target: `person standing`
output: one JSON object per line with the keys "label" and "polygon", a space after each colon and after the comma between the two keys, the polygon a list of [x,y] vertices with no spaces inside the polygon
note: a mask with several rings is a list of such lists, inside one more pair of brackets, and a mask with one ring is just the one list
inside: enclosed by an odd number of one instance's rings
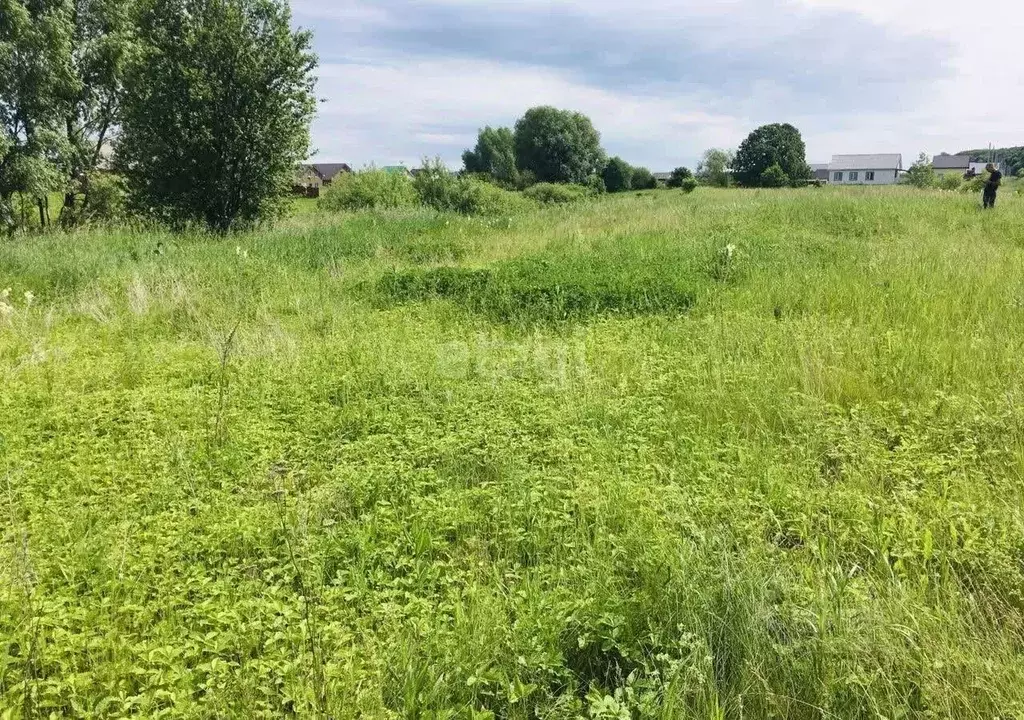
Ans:
{"label": "person standing", "polygon": [[983,197],[983,207],[986,209],[994,209],[996,202],[998,190],[1001,184],[1002,174],[994,164],[990,163],[985,167],[989,174],[986,180]]}

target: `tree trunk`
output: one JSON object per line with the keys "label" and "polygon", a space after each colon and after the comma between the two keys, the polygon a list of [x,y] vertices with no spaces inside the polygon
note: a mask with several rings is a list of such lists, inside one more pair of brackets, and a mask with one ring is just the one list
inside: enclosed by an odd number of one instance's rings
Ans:
{"label": "tree trunk", "polygon": [[47,217],[45,209],[45,198],[37,198],[37,204],[39,213],[40,223],[40,227],[44,230],[47,226]]}

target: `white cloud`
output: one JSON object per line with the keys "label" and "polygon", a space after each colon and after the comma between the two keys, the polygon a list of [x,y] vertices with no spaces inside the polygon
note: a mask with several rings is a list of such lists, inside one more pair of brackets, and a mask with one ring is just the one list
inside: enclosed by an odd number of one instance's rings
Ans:
{"label": "white cloud", "polygon": [[[628,5],[617,0],[525,0],[490,3],[499,21],[515,24],[508,34],[521,33],[561,12],[561,27],[578,29],[579,35],[548,47],[526,32],[526,53],[507,37],[471,37],[473,31],[491,29],[483,0],[433,0],[423,3],[295,0],[296,22],[316,29],[318,49],[324,57],[318,94],[326,99],[313,131],[321,160],[416,164],[422,156],[439,155],[455,165],[481,125],[510,125],[527,107],[545,103],[579,110],[593,117],[609,152],[663,171],[679,164],[692,165],[707,146],[736,146],[754,126],[767,122],[792,122],[804,132],[810,160],[826,160],[836,152],[902,152],[909,163],[920,151],[941,152],[974,146],[1024,144],[1019,118],[1024,114],[1024,68],[1010,39],[1024,24],[1024,2],[992,0],[984,7],[944,0],[793,0],[788,4],[741,0],[683,5],[675,0],[642,0]],[[673,45],[651,48],[646,41],[663,43],[676,27],[688,29],[674,57]],[[872,39],[902,48],[882,61]],[[586,37],[595,28],[621,41],[603,45]],[[465,19],[465,29],[449,24]]]}

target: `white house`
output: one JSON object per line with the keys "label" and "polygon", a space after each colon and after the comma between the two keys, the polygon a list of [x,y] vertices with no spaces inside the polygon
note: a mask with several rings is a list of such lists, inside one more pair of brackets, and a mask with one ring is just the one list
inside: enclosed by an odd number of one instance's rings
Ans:
{"label": "white house", "polygon": [[897,183],[903,170],[902,154],[857,154],[855,155],[834,155],[829,166],[829,183],[837,185],[891,185]]}

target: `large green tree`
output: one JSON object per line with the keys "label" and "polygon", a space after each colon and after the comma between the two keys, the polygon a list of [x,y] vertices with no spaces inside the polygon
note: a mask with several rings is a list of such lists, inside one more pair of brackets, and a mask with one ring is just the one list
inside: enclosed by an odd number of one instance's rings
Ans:
{"label": "large green tree", "polygon": [[529,171],[539,182],[570,183],[585,183],[603,168],[605,155],[601,147],[600,136],[589,118],[579,113],[544,106],[531,109],[516,123],[514,135],[517,164],[520,170]]}
{"label": "large green tree", "polygon": [[124,62],[132,46],[129,0],[0,0],[0,130],[4,137],[0,144],[0,203],[9,209],[14,192],[35,198],[40,208],[40,222],[46,225],[45,199],[48,193],[60,190],[65,195],[61,219],[74,222],[90,204],[89,179],[100,161],[102,149],[117,122]]}
{"label": "large green tree", "polygon": [[175,226],[202,224],[219,233],[246,227],[284,212],[295,166],[308,156],[310,121],[315,110],[314,92],[316,59],[310,49],[311,33],[293,30],[287,0],[144,0],[139,22],[141,53],[128,74],[117,160],[128,178],[133,206]]}
{"label": "large green tree", "polygon": [[515,154],[514,137],[511,129],[503,127],[493,128],[488,126],[480,130],[475,148],[464,152],[463,157],[464,168],[467,172],[489,175],[500,183],[507,185],[515,185],[518,175]]}
{"label": "large green tree", "polygon": [[739,147],[734,160],[734,172],[736,179],[740,185],[751,187],[761,186],[765,182],[776,182],[781,177],[776,171],[765,173],[777,164],[790,182],[810,178],[810,170],[806,160],[806,149],[799,130],[790,124],[772,124],[759,127],[748,136]]}
{"label": "large green tree", "polygon": [[60,4],[44,2],[27,3],[22,0],[0,0],[0,133],[0,221],[8,228],[12,228],[16,220],[13,204],[15,194],[29,195],[38,203],[41,224],[46,224],[45,200],[47,193],[60,187],[59,175],[55,161],[62,149],[58,130],[59,100],[64,94],[68,74],[62,71],[60,60],[70,42],[69,29]]}

